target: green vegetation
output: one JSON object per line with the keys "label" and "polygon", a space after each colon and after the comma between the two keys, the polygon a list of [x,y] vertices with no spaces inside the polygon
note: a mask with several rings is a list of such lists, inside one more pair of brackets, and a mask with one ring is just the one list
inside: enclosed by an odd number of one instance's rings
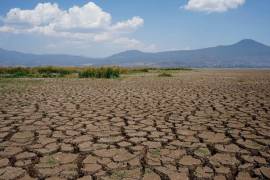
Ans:
{"label": "green vegetation", "polygon": [[172,77],[171,73],[190,70],[186,68],[161,68],[139,67],[131,67],[127,68],[121,67],[113,67],[115,66],[109,67],[63,67],[47,66],[42,67],[0,67],[0,78],[109,78],[107,79],[115,78],[119,78],[123,74],[130,75],[134,74],[149,73],[159,73],[159,77]]}
{"label": "green vegetation", "polygon": [[34,78],[55,78],[59,77],[78,78],[76,77],[85,78],[118,78],[123,70],[120,69],[122,68],[112,67],[60,67],[48,66],[46,67],[31,67],[33,68],[27,67],[0,67],[0,77],[9,78],[23,78],[27,77]]}
{"label": "green vegetation", "polygon": [[150,151],[150,155],[155,158],[155,157],[159,157],[161,152],[160,153],[160,149],[154,149]]}
{"label": "green vegetation", "polygon": [[129,68],[126,68],[125,71],[127,74],[147,73],[159,73],[168,72],[172,73],[182,71],[189,71],[192,69],[188,68],[181,67],[169,68],[162,68],[146,67],[133,67]]}
{"label": "green vegetation", "polygon": [[49,156],[47,160],[47,164],[50,166],[55,166],[58,162],[56,159],[51,156]]}
{"label": "green vegetation", "polygon": [[149,174],[153,172],[152,171],[150,168],[145,168],[145,174]]}
{"label": "green vegetation", "polygon": [[61,67],[55,67],[49,66],[47,67],[43,67],[33,68],[34,72],[37,72],[38,74],[42,74],[44,78],[45,77],[55,77],[53,76],[59,77],[57,76],[64,77],[66,75],[73,73],[77,72],[76,71],[75,69],[66,67],[67,68]]}
{"label": "green vegetation", "polygon": [[120,77],[120,68],[108,67],[102,67],[100,68],[88,68],[83,70],[79,73],[79,77],[82,78],[106,78],[110,79],[112,78],[116,78]]}
{"label": "green vegetation", "polygon": [[114,171],[112,174],[111,178],[113,179],[120,180],[127,177],[127,172],[125,171]]}
{"label": "green vegetation", "polygon": [[164,72],[158,75],[160,77],[172,77],[172,74]]}
{"label": "green vegetation", "polygon": [[190,68],[180,67],[177,67],[173,68],[161,68],[162,70],[171,71],[189,71],[193,69]]}
{"label": "green vegetation", "polygon": [[211,155],[211,152],[207,149],[209,148],[200,148],[196,150],[195,153],[196,155],[207,156]]}
{"label": "green vegetation", "polygon": [[58,67],[49,66],[45,67],[31,67],[33,68],[27,67],[0,67],[0,77],[14,78],[29,77],[37,78],[50,77],[63,77],[68,74],[70,74],[76,72],[76,70],[75,68],[63,67]]}

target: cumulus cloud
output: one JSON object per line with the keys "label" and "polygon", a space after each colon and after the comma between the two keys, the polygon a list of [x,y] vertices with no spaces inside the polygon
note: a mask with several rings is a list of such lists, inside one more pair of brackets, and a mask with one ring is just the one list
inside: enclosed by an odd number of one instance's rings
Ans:
{"label": "cumulus cloud", "polygon": [[60,9],[57,3],[38,3],[34,9],[25,10],[18,8],[10,9],[8,13],[2,18],[3,24],[0,28],[0,32],[22,34],[27,34],[34,33],[46,36],[61,38],[65,38],[77,41],[90,42],[101,42],[121,44],[127,47],[139,48],[145,46],[137,40],[125,36],[130,33],[136,30],[144,24],[144,20],[140,16],[135,16],[130,19],[114,23],[112,23],[112,17],[110,13],[106,12],[100,7],[93,2],[89,2],[81,7],[77,6],[74,6],[66,10]]}
{"label": "cumulus cloud", "polygon": [[117,31],[126,31],[135,30],[139,27],[143,25],[144,21],[142,18],[136,16],[129,20],[121,22],[119,22],[112,26],[112,30]]}
{"label": "cumulus cloud", "polygon": [[184,7],[184,9],[194,11],[209,12],[207,13],[216,12],[225,12],[231,9],[233,9],[237,8],[245,3],[245,0],[189,0],[187,4]]}

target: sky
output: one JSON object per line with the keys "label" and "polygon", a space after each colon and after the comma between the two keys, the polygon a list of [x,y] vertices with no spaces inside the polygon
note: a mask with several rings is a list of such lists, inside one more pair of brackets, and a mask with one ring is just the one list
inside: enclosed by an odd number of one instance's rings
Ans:
{"label": "sky", "polygon": [[38,54],[67,54],[80,55],[90,57],[105,57],[123,51],[135,49],[148,52],[153,52],[173,50],[181,50],[196,49],[221,45],[233,44],[243,39],[252,39],[270,45],[270,0],[90,0],[48,0],[43,1],[37,0],[0,0],[0,48]]}

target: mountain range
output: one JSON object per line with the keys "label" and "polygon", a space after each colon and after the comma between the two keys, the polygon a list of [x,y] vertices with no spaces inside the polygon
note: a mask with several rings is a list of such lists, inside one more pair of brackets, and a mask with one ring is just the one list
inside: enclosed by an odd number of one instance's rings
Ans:
{"label": "mountain range", "polygon": [[112,55],[104,58],[91,58],[79,56],[65,55],[52,55],[54,54],[39,55],[5,50],[0,48],[0,66],[45,66],[49,65],[56,66],[79,66],[92,65],[96,66],[107,65],[132,66],[142,66],[165,67],[194,67],[229,68],[233,67],[238,68],[244,67],[249,68],[263,68],[270,67],[270,46],[268,46],[250,39],[246,39],[231,45],[213,47],[194,50],[184,50],[168,51],[152,53],[135,50],[131,50]]}

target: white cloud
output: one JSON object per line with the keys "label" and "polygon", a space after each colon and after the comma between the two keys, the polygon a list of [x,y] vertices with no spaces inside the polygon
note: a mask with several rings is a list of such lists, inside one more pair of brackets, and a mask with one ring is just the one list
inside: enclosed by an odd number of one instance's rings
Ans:
{"label": "white cloud", "polygon": [[45,3],[44,4],[40,3],[32,10],[22,10],[18,8],[14,8],[9,11],[4,19],[4,23],[16,25],[25,24],[35,26],[42,26],[47,25],[53,21],[58,17],[62,15],[62,11],[59,9],[57,4]]}
{"label": "white cloud", "polygon": [[18,8],[11,9],[4,18],[4,23],[15,26],[16,25],[17,27],[23,25],[33,26],[37,26],[42,27],[51,26],[57,30],[59,27],[63,31],[69,29],[76,28],[74,29],[81,28],[87,29],[100,28],[108,28],[111,24],[111,16],[109,13],[105,12],[98,6],[94,2],[90,2],[81,7],[74,6],[66,10],[60,10],[57,4],[45,3],[40,3],[32,10],[22,10]]}
{"label": "white cloud", "polygon": [[117,31],[126,31],[135,30],[139,27],[143,25],[144,21],[142,18],[136,16],[129,20],[121,22],[119,22],[112,26],[112,30]]}
{"label": "white cloud", "polygon": [[187,4],[184,7],[184,9],[194,11],[209,12],[207,13],[216,12],[225,12],[231,9],[233,9],[237,8],[245,3],[245,0],[189,0]]}
{"label": "white cloud", "polygon": [[20,34],[31,34],[33,33],[45,36],[68,39],[75,41],[80,41],[83,43],[108,43],[121,45],[126,48],[137,48],[148,47],[139,41],[128,37],[127,34],[132,33],[144,24],[144,20],[140,17],[136,16],[128,20],[112,23],[112,17],[110,13],[106,12],[92,1],[80,7],[78,6],[74,6],[66,10],[63,10],[59,8],[58,4],[54,3],[39,3],[34,9],[26,10],[18,8],[10,9],[8,13],[2,18],[3,24],[0,28],[0,32]]}
{"label": "white cloud", "polygon": [[67,11],[64,11],[62,16],[61,16],[55,20],[54,25],[57,27],[65,29],[71,29],[73,28],[78,29],[82,28],[83,29],[104,28],[106,28],[110,26],[111,22],[111,16],[109,13],[105,12],[98,6],[94,3],[90,2],[81,7],[75,6],[71,8]]}

